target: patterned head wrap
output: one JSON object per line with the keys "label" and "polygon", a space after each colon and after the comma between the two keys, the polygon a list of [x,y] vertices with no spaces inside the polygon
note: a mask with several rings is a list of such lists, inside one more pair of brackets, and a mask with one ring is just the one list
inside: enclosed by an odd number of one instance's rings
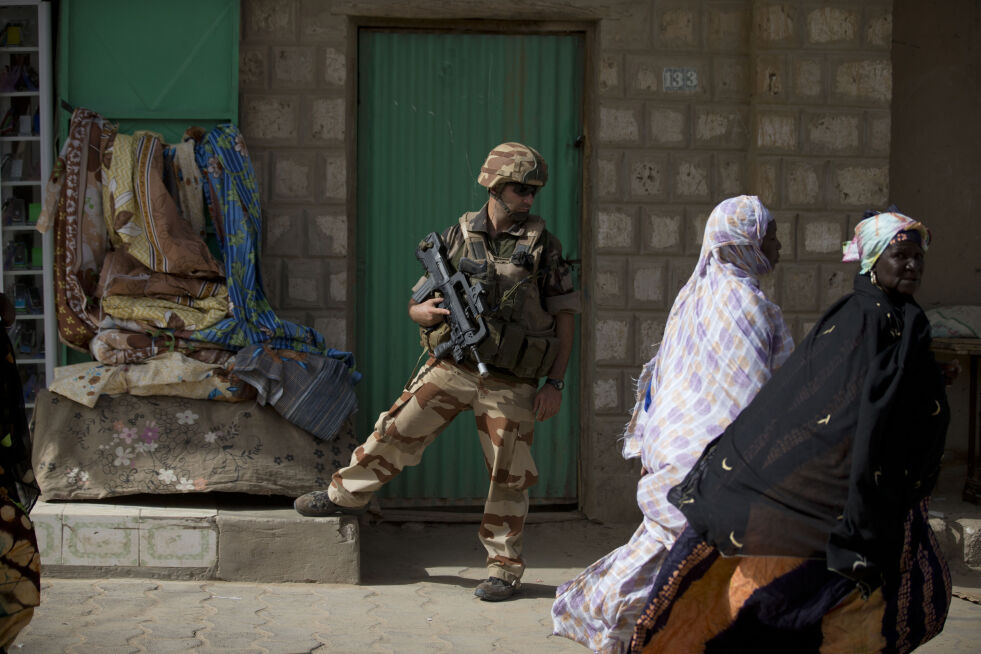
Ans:
{"label": "patterned head wrap", "polygon": [[706,224],[700,256],[693,277],[702,275],[709,261],[713,256],[723,263],[735,268],[734,273],[755,277],[772,271],[773,265],[762,252],[761,245],[768,226],[772,219],[771,215],[756,196],[743,195],[724,200],[712,211]]}
{"label": "patterned head wrap", "polygon": [[860,274],[868,273],[884,250],[891,244],[908,240],[916,241],[926,252],[931,239],[930,231],[921,223],[896,211],[875,214],[864,219],[856,225],[854,238],[843,246],[843,262],[861,261]]}

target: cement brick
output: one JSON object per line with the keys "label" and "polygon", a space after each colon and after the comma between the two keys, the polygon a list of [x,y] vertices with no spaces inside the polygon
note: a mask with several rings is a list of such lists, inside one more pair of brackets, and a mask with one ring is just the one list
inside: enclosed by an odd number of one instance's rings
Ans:
{"label": "cement brick", "polygon": [[834,99],[850,102],[859,102],[880,105],[888,105],[892,96],[892,71],[891,62],[885,58],[854,61],[837,61],[832,63],[832,74]]}
{"label": "cement brick", "polygon": [[715,100],[727,100],[734,99],[743,100],[748,97],[750,90],[749,58],[745,57],[716,57],[713,61],[713,74],[714,96]]}
{"label": "cement brick", "polygon": [[628,56],[626,60],[627,89],[630,96],[648,96],[656,94],[660,90],[662,79],[662,68],[661,63],[658,59],[651,57]]}
{"label": "cement brick", "polygon": [[640,199],[662,199],[667,197],[666,180],[668,169],[668,162],[665,156],[639,156],[628,160],[629,180],[629,193],[631,198]]}
{"label": "cement brick", "polygon": [[606,53],[601,56],[598,71],[598,84],[600,93],[609,97],[622,95],[622,84],[621,80],[622,62],[622,55],[614,53]]}
{"label": "cement brick", "polygon": [[745,50],[749,42],[749,14],[748,7],[742,3],[737,5],[708,6],[705,13],[706,29],[705,47],[711,50],[728,52],[741,51]]}
{"label": "cement brick", "polygon": [[814,216],[801,216],[798,223],[800,246],[799,254],[801,258],[808,257],[826,258],[830,256],[835,259],[840,259],[845,226],[843,219],[834,217]]}
{"label": "cement brick", "polygon": [[815,311],[819,309],[817,296],[818,278],[818,270],[817,265],[781,264],[779,269],[781,285],[780,293],[781,307],[785,312],[802,311]]}
{"label": "cement brick", "polygon": [[598,210],[597,219],[597,247],[601,250],[612,250],[633,251],[636,241],[636,207],[611,207]]}
{"label": "cement brick", "polygon": [[793,99],[799,102],[813,103],[822,100],[826,92],[826,76],[824,59],[811,57],[791,57],[791,71],[793,94]]}
{"label": "cement brick", "polygon": [[638,341],[636,348],[638,361],[637,366],[641,365],[654,356],[663,338],[666,321],[666,316],[659,316],[657,317],[647,317],[639,318],[637,327]]}
{"label": "cement brick", "polygon": [[335,213],[321,213],[313,216],[308,225],[308,253],[315,256],[346,256],[348,252],[348,225],[347,216],[342,212]]}
{"label": "cement brick", "polygon": [[243,0],[242,9],[244,30],[246,38],[275,39],[282,41],[289,41],[294,38],[296,30],[294,3],[290,2],[285,3],[280,0]]}
{"label": "cement brick", "polygon": [[239,87],[243,89],[266,89],[268,85],[268,49],[264,47],[254,47],[240,46],[239,55]]}
{"label": "cement brick", "polygon": [[644,207],[642,211],[641,231],[644,250],[649,252],[664,253],[680,253],[682,248],[683,222],[680,208],[671,207],[657,208]]}
{"label": "cement brick", "polygon": [[272,197],[281,200],[304,200],[313,198],[313,175],[315,160],[315,154],[308,152],[286,151],[279,151],[274,157],[273,168]]}
{"label": "cement brick", "polygon": [[329,200],[345,200],[347,195],[346,160],[343,155],[325,154],[322,159],[324,172],[322,198]]}
{"label": "cement brick", "polygon": [[865,166],[844,164],[833,167],[832,172],[832,188],[836,195],[835,199],[838,204],[865,208],[872,207],[884,206],[888,198],[889,184],[889,176],[888,161],[884,161],[882,166],[870,165]]}
{"label": "cement brick", "polygon": [[[697,212],[689,210],[687,214],[687,227],[686,231],[687,235],[685,251],[686,253],[697,257],[700,253],[706,223],[712,209],[706,209],[708,210]],[[689,273],[694,264],[693,262],[689,268]],[[675,290],[680,289],[679,284]],[[682,282],[687,280],[687,275]]]}
{"label": "cement brick", "polygon": [[600,256],[597,260],[594,279],[593,296],[598,307],[609,308],[624,308],[627,299],[626,286],[626,260],[621,256]]}
{"label": "cement brick", "polygon": [[820,268],[819,308],[826,308],[845,295],[853,291],[854,276],[856,272],[855,264],[842,264],[824,264]]}
{"label": "cement brick", "polygon": [[711,160],[709,156],[693,155],[679,155],[672,158],[673,174],[673,196],[680,199],[699,200],[710,200],[710,180]]}
{"label": "cement brick", "polygon": [[285,266],[282,258],[270,256],[263,256],[260,261],[260,267],[266,296],[271,306],[275,309],[282,306],[282,290],[285,278]]}
{"label": "cement brick", "polygon": [[[712,67],[712,60],[700,54],[684,55],[679,54],[674,56],[627,55],[625,64],[628,97],[650,97],[654,96],[674,101],[690,98],[708,98],[712,88],[710,74]],[[665,68],[688,69],[693,73],[695,85],[689,88],[666,90],[663,85]]]}
{"label": "cement brick", "polygon": [[859,11],[850,8],[838,7],[822,7],[809,12],[806,17],[807,42],[814,45],[857,45],[860,20]]}
{"label": "cement brick", "polygon": [[637,482],[640,476],[640,459],[625,460],[622,456],[618,442],[623,433],[624,426],[629,416],[615,417],[594,419],[589,429],[590,437],[584,448],[583,468],[594,473],[584,477],[583,498],[583,511],[587,516],[609,522],[626,522],[637,524],[641,517],[635,498]]}
{"label": "cement brick", "polygon": [[332,141],[343,142],[345,135],[346,102],[344,98],[318,98],[311,101],[311,134],[314,139],[320,141]]}
{"label": "cement brick", "polygon": [[322,308],[325,304],[325,298],[321,292],[321,288],[326,295],[325,274],[320,260],[308,260],[291,260],[286,273],[285,295],[283,304],[284,308]]}
{"label": "cement brick", "polygon": [[718,197],[730,197],[744,193],[747,189],[745,155],[724,155],[720,154],[715,156],[715,175]]}
{"label": "cement brick", "polygon": [[243,132],[250,144],[253,140],[266,141],[295,141],[298,135],[298,117],[299,101],[296,97],[276,96],[258,96],[247,94],[243,98],[240,113]]}
{"label": "cement brick", "polygon": [[332,47],[325,48],[323,59],[324,67],[323,81],[329,86],[338,87],[344,87],[346,80],[346,55],[341,51]]}
{"label": "cement brick", "polygon": [[873,155],[888,156],[891,149],[891,114],[888,112],[872,112],[870,111],[867,116],[867,125],[866,152],[869,155]]}
{"label": "cement brick", "polygon": [[758,196],[766,207],[777,207],[780,199],[779,187],[780,171],[780,164],[779,160],[766,159],[768,160],[757,161],[755,167],[752,171],[752,184],[749,192]]}
{"label": "cement brick", "polygon": [[683,259],[672,259],[669,263],[669,304],[674,301],[678,293],[689,280],[694,270],[697,263],[697,256]]}
{"label": "cement brick", "polygon": [[263,253],[275,255],[295,255],[303,252],[303,244],[306,240],[302,224],[302,212],[295,209],[281,209],[273,207],[267,211],[263,224],[265,232],[263,243]]}
{"label": "cement brick", "polygon": [[859,154],[861,150],[861,133],[863,125],[863,116],[855,113],[805,113],[802,118],[805,138],[804,144],[807,151],[811,153],[844,155],[853,154]]}
{"label": "cement brick", "polygon": [[300,0],[297,11],[300,36],[306,42],[334,42],[341,43],[347,36],[348,17],[334,12],[335,3],[326,3],[321,0]]}
{"label": "cement brick", "polygon": [[754,70],[754,92],[761,102],[769,103],[784,102],[787,97],[787,58],[782,55],[765,54],[757,56],[753,62]]}
{"label": "cement brick", "polygon": [[663,3],[658,3],[655,7],[655,46],[659,49],[693,49],[700,46],[700,30],[697,12],[685,5],[677,6],[663,6]]}
{"label": "cement brick", "polygon": [[796,112],[774,112],[760,111],[756,118],[756,134],[755,138],[757,147],[762,150],[781,151],[795,151],[798,147],[798,118]]}
{"label": "cement brick", "polygon": [[336,349],[346,351],[348,350],[347,337],[347,321],[342,317],[326,316],[314,317],[313,324],[314,329],[321,333],[325,338],[327,345]]}
{"label": "cement brick", "polygon": [[648,108],[649,122],[649,139],[652,145],[663,147],[686,147],[688,143],[688,109],[686,105],[656,106]]}
{"label": "cement brick", "polygon": [[825,177],[825,162],[821,160],[797,160],[785,162],[784,168],[786,177],[785,186],[785,196],[789,206],[813,207],[822,205],[823,199],[823,185]]}
{"label": "cement brick", "polygon": [[313,518],[299,516],[292,511],[284,510],[281,518],[264,517],[261,521],[251,512],[221,510],[217,519],[219,534],[219,561],[217,578],[228,581],[259,582],[301,582],[357,584],[360,580],[360,552],[358,521],[349,517]]}
{"label": "cement brick", "polygon": [[601,143],[611,144],[615,143],[635,145],[640,138],[640,106],[621,105],[601,106],[600,114],[599,139]]}
{"label": "cement brick", "polygon": [[622,153],[617,152],[613,153],[606,152],[598,155],[597,159],[597,174],[594,186],[596,192],[600,198],[620,198],[619,185],[619,173],[623,157]]}
{"label": "cement brick", "polygon": [[592,400],[593,410],[597,413],[622,413],[620,381],[620,376],[617,372],[603,371],[598,371],[592,385]]}
{"label": "cement brick", "polygon": [[347,270],[338,270],[330,273],[329,278],[329,302],[336,305],[345,303],[347,299],[347,290],[348,286],[347,279]]}
{"label": "cement brick", "polygon": [[632,292],[630,306],[640,308],[663,308],[665,303],[668,274],[666,262],[637,261],[631,262]]}
{"label": "cement brick", "polygon": [[627,2],[610,5],[610,10],[606,17],[599,24],[599,39],[605,50],[641,50],[648,49],[651,45],[651,2]]}
{"label": "cement brick", "polygon": [[789,46],[797,44],[799,40],[796,23],[797,19],[797,7],[790,3],[760,3],[754,14],[755,29],[757,37],[764,46]]}
{"label": "cement brick", "polygon": [[796,258],[797,246],[796,227],[798,213],[780,212],[770,212],[777,226],[777,237],[781,244],[781,258],[785,261],[792,261]]}
{"label": "cement brick", "polygon": [[594,344],[595,362],[600,363],[627,363],[630,354],[629,350],[630,336],[630,317],[625,317],[597,320],[594,333]]}
{"label": "cement brick", "polygon": [[893,23],[891,11],[887,8],[874,8],[867,8],[867,15],[865,29],[865,43],[870,46],[881,48],[891,48]]}
{"label": "cement brick", "polygon": [[644,519],[635,499],[637,481],[641,475],[639,459],[634,459],[629,462],[625,461],[622,466],[630,471],[626,474],[618,474],[605,477],[598,477],[596,481],[584,487],[583,512],[588,518],[612,524],[619,523],[639,524]]}
{"label": "cement brick", "polygon": [[274,46],[272,50],[272,87],[276,89],[283,88],[306,88],[313,84],[315,76],[315,52],[312,46]]}
{"label": "cement brick", "polygon": [[744,107],[729,107],[712,105],[710,106],[696,106],[695,111],[695,144],[699,146],[719,148],[728,148],[744,150],[747,146],[748,138],[748,109]]}

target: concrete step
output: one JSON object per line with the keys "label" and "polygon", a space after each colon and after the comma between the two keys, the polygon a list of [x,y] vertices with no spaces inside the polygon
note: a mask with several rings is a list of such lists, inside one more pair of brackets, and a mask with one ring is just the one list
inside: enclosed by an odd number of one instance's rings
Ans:
{"label": "concrete step", "polygon": [[350,517],[313,518],[300,516],[291,508],[265,502],[254,503],[212,495],[202,495],[105,502],[38,502],[31,513],[38,539],[43,575],[55,577],[130,577],[261,582],[304,582],[356,584],[360,582],[360,541],[358,520]]}

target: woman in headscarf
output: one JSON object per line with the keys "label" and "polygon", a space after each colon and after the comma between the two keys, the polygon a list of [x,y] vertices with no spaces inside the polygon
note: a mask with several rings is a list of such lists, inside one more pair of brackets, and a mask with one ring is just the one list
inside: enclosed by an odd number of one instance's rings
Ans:
{"label": "woman in headscarf", "polygon": [[719,439],[709,445],[685,480],[668,495],[690,523],[666,560],[635,632],[634,652],[906,652],[935,636],[942,628],[950,601],[950,576],[927,518],[927,501],[938,475],[949,416],[942,373],[930,352],[930,324],[912,296],[920,285],[930,234],[924,225],[898,212],[879,213],[859,222],[843,260],[861,262],[852,293],[837,301],[819,320],[803,342]]}
{"label": "woman in headscarf", "polygon": [[779,308],[766,298],[758,283],[761,275],[771,272],[779,257],[780,245],[771,216],[756,196],[741,196],[725,200],[712,211],[706,225],[700,256],[692,276],[679,293],[669,314],[660,348],[644,368],[638,383],[638,402],[625,434],[623,456],[642,459],[642,476],[637,487],[637,502],[645,517],[629,542],[590,566],[575,579],[559,588],[552,612],[555,633],[577,641],[598,652],[623,652],[628,648],[636,621],[647,599],[663,559],[685,524],[684,516],[666,500],[667,491],[682,480],[708,442],[720,434],[789,354],[793,344]]}
{"label": "woman in headscarf", "polygon": [[40,599],[40,561],[33,525],[27,514],[37,497],[38,491],[31,466],[30,438],[25,412],[21,385],[12,347],[6,329],[15,319],[14,307],[6,296],[0,293],[0,420],[0,654],[4,654],[23,627],[28,624]]}

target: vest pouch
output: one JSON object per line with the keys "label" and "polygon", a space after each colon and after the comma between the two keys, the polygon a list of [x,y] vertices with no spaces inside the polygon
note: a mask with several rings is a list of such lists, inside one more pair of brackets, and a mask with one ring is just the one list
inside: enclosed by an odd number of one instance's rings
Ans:
{"label": "vest pouch", "polygon": [[439,344],[450,341],[451,328],[448,322],[444,321],[434,328],[426,328],[420,327],[420,343],[422,347],[427,349],[431,354]]}
{"label": "vest pouch", "polygon": [[487,329],[487,334],[483,340],[477,345],[477,352],[483,362],[490,365],[497,365],[495,360],[498,352],[506,324],[501,321],[493,318],[489,318],[485,316],[484,319]]}
{"label": "vest pouch", "polygon": [[514,323],[504,323],[504,331],[500,346],[494,361],[494,365],[507,370],[513,370],[518,363],[522,350],[522,346],[525,340],[526,332],[521,326]]}
{"label": "vest pouch", "polygon": [[556,358],[558,349],[558,339],[554,337],[538,336],[526,336],[525,341],[525,346],[520,356],[518,364],[511,370],[514,375],[524,378],[538,378],[546,374]]}
{"label": "vest pouch", "polygon": [[[496,300],[499,306],[495,314],[499,316],[506,321],[517,321],[519,316],[521,316],[527,295],[528,285],[534,281],[525,281],[518,284],[511,292],[511,296],[503,300]],[[507,288],[498,289],[498,293],[503,297],[514,285]]]}

